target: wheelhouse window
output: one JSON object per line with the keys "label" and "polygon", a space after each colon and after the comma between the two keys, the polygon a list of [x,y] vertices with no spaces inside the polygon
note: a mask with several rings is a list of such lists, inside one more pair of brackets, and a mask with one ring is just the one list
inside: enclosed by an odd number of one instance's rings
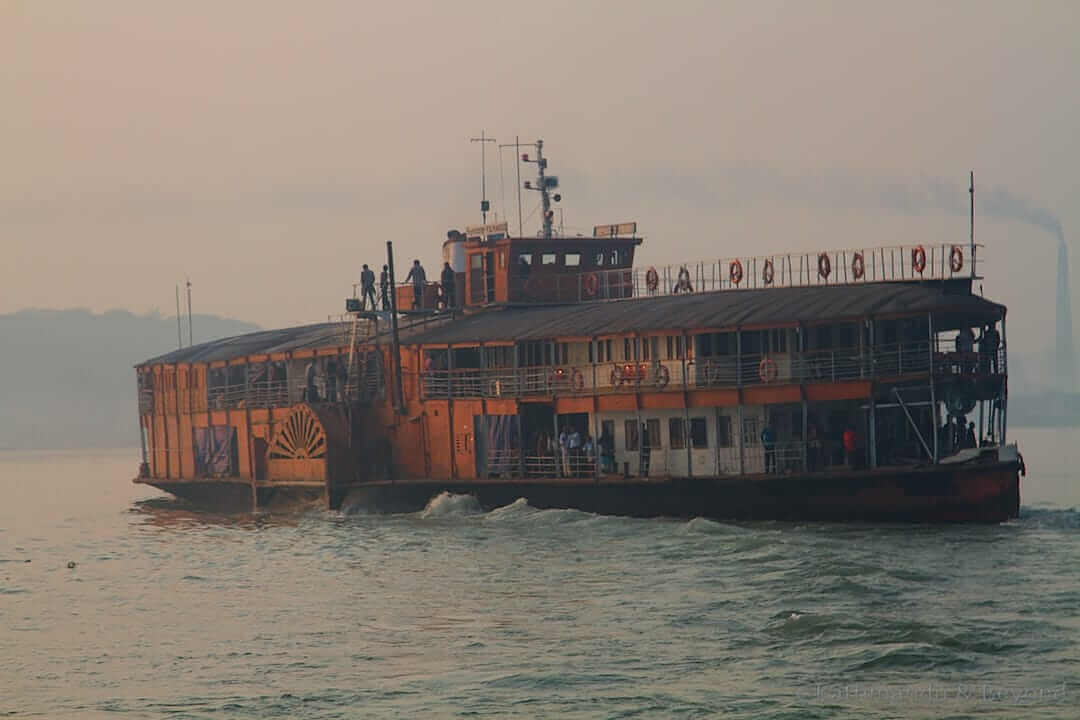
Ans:
{"label": "wheelhouse window", "polygon": [[567,267],[579,267],[581,263],[581,252],[567,252],[564,257],[564,265]]}
{"label": "wheelhouse window", "polygon": [[557,264],[558,256],[556,253],[543,253],[541,256],[541,264],[545,266]]}

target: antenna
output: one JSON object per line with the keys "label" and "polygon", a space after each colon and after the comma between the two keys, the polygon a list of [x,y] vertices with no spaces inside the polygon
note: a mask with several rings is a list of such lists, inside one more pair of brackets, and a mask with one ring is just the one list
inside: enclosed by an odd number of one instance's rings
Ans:
{"label": "antenna", "polygon": [[186,277],[187,300],[189,328],[189,346],[193,345],[192,316],[192,295],[191,291],[192,285],[189,278]]}
{"label": "antenna", "polygon": [[178,349],[182,349],[182,331],[181,326],[180,303],[180,298],[179,285],[176,285],[176,313],[178,337]]}
{"label": "antenna", "polygon": [[[521,174],[521,168],[522,156],[520,152],[520,145],[519,136],[515,136],[515,142],[512,144],[502,144],[497,147],[501,148],[514,147],[515,149],[517,180],[517,193],[518,215],[519,232],[518,237],[523,237],[523,221],[521,191],[522,189]],[[500,162],[500,170],[501,168],[501,160]]]}
{"label": "antenna", "polygon": [[470,142],[478,142],[481,144],[482,156],[482,197],[481,208],[483,220],[483,225],[487,225],[486,215],[489,210],[489,203],[486,197],[486,143],[493,143],[497,141],[493,138],[486,137],[485,133],[483,129],[480,138],[470,138]]}

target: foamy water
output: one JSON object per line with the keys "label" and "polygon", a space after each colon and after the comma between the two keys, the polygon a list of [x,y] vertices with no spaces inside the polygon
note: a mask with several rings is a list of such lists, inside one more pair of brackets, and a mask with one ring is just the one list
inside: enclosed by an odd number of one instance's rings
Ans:
{"label": "foamy water", "polygon": [[419,514],[386,516],[352,506],[339,514],[312,508],[237,515],[210,515],[131,482],[135,453],[0,453],[0,716],[173,718],[534,717],[697,717],[719,715],[750,718],[977,717],[1075,717],[1080,700],[1080,511],[1072,475],[1080,434],[1039,430],[1019,437],[1032,475],[1025,482],[1021,519],[994,527],[875,526],[622,519],[530,507],[526,497],[485,514],[470,496],[439,495]]}

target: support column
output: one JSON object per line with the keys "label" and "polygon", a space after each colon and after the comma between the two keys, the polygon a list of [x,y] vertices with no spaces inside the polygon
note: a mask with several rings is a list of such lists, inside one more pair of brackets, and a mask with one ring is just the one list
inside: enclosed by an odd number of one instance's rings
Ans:
{"label": "support column", "polygon": [[929,357],[929,373],[933,443],[933,455],[932,459],[934,464],[938,463],[940,456],[939,442],[940,434],[938,426],[938,406],[936,401],[934,355],[936,340],[932,313],[928,313]]}
{"label": "support column", "polygon": [[689,387],[687,379],[688,373],[688,358],[690,350],[689,342],[689,338],[684,331],[683,338],[682,375],[683,379],[683,392],[684,426],[683,430],[687,464],[687,477],[693,477],[692,460],[692,448],[688,402]]}
{"label": "support column", "polygon": [[741,390],[742,382],[742,352],[741,329],[736,329],[736,369],[737,375],[736,379],[737,393],[737,421],[738,425],[737,429],[739,460],[739,471],[740,475],[745,474],[744,424],[742,394]]}
{"label": "support column", "polygon": [[1008,378],[1007,371],[1007,353],[1006,320],[1003,312],[1001,320],[1002,327],[1001,336],[1001,353],[1002,365],[1006,371],[1002,372],[1002,367],[997,368],[1002,376],[1002,386],[1000,394],[1000,402],[1001,406],[999,414],[1001,430],[999,443],[1002,447],[1006,444],[1007,418],[1007,401],[1008,391],[1007,382]]}
{"label": "support column", "polygon": [[[869,426],[870,458],[870,468],[877,468],[876,420],[876,406],[872,384],[869,402]],[[937,420],[937,413],[935,409],[935,424]]]}

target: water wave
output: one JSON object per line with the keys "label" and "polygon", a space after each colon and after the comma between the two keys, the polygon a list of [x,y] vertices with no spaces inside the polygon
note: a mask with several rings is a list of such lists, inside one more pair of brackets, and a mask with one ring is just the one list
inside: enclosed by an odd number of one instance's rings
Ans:
{"label": "water wave", "polygon": [[424,510],[420,512],[420,517],[425,519],[463,517],[481,514],[483,511],[476,497],[468,494],[455,494],[444,491],[430,500]]}

